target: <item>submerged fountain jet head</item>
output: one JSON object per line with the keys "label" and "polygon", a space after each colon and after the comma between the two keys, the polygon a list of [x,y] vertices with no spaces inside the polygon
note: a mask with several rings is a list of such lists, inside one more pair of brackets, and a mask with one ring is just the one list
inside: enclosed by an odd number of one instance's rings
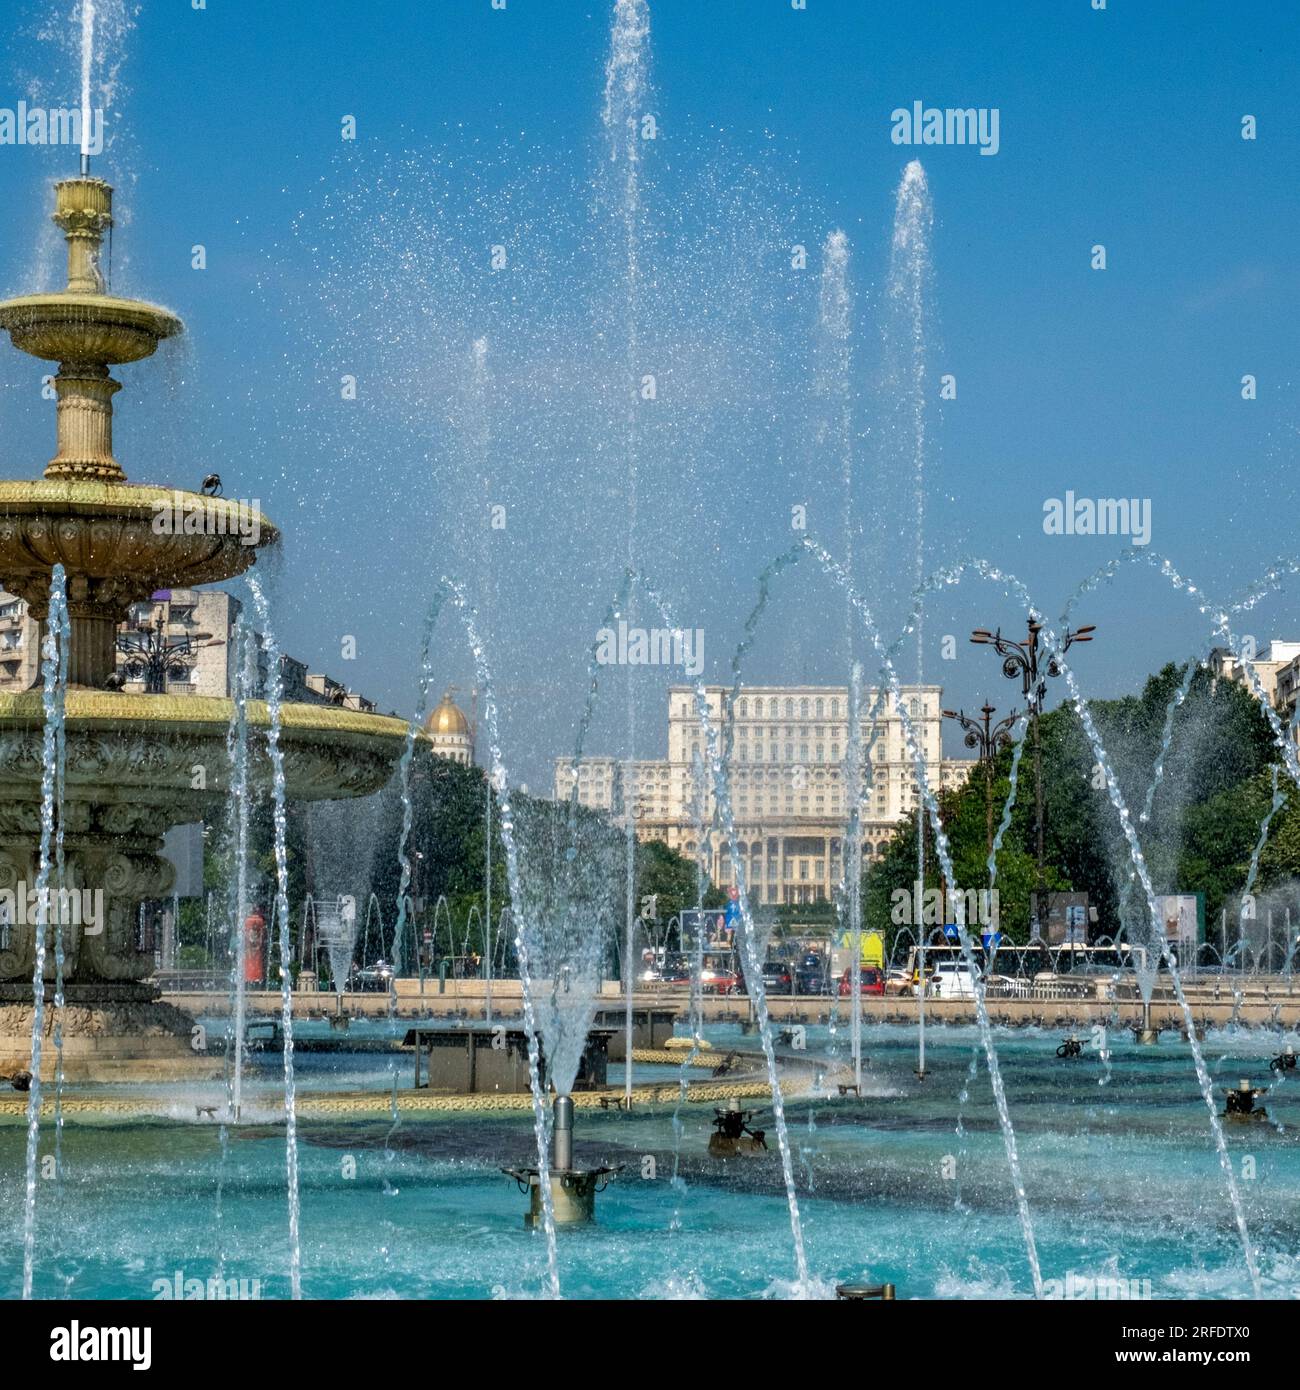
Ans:
{"label": "submerged fountain jet head", "polygon": [[556,1096],[553,1106],[553,1155],[552,1162],[554,1170],[558,1172],[567,1172],[572,1170],[574,1105],[570,1095]]}
{"label": "submerged fountain jet head", "polygon": [[1144,1002],[1141,1021],[1132,1027],[1135,1042],[1144,1045],[1157,1045],[1161,1030],[1153,1025],[1152,1021],[1150,1000]]}
{"label": "submerged fountain jet head", "polygon": [[1267,1120],[1267,1111],[1262,1107],[1256,1108],[1256,1100],[1267,1094],[1267,1088],[1258,1088],[1253,1086],[1249,1078],[1240,1078],[1239,1087],[1225,1091],[1226,1102],[1224,1118],[1236,1120]]}
{"label": "submerged fountain jet head", "polygon": [[874,1300],[891,1301],[896,1300],[896,1287],[892,1282],[878,1285],[858,1284],[836,1284],[836,1299],[848,1301],[870,1301]]}
{"label": "submerged fountain jet head", "polygon": [[[592,1169],[576,1169],[573,1163],[573,1133],[574,1105],[571,1095],[556,1095],[552,1109],[552,1147],[548,1178],[553,1219],[556,1226],[578,1225],[593,1222],[595,1197],[616,1177],[622,1166],[603,1165]],[[530,1195],[530,1208],[524,1219],[527,1226],[535,1230],[543,1225],[546,1205],[537,1168],[516,1169],[504,1167],[503,1172],[514,1179],[521,1189]]]}

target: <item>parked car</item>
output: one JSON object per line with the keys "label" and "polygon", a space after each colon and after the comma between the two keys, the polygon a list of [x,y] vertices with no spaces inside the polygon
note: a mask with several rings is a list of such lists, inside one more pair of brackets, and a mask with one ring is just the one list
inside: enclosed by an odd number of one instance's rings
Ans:
{"label": "parked car", "polygon": [[647,951],[643,965],[636,977],[638,984],[651,986],[677,984],[689,982],[690,975],[689,968],[680,952],[660,952],[652,958]]}
{"label": "parked car", "polygon": [[[880,968],[868,966],[860,966],[860,991],[862,995],[884,996],[885,992],[885,976]],[[852,967],[848,967],[840,978],[838,990],[840,998],[850,996],[852,992]]]}
{"label": "parked car", "polygon": [[762,977],[765,992],[772,994],[792,994],[794,986],[794,977],[788,962],[774,959],[765,962],[762,969]]}
{"label": "parked car", "polygon": [[683,953],[673,952],[668,953],[659,972],[661,983],[673,985],[688,984],[691,976],[691,965],[687,956]]}
{"label": "parked car", "polygon": [[828,960],[816,952],[806,952],[795,966],[795,985],[798,993],[808,995],[823,995],[830,992],[830,969]]}
{"label": "parked car", "polygon": [[733,951],[705,953],[700,983],[702,993],[709,994],[731,995],[744,992],[744,981],[739,961]]}
{"label": "parked car", "polygon": [[940,961],[930,979],[929,990],[934,997],[942,999],[975,999],[976,990],[974,973],[970,964],[964,961]]}
{"label": "parked car", "polygon": [[354,968],[349,979],[348,989],[359,992],[372,991],[387,991],[391,989],[394,973],[392,966],[384,960],[377,960],[370,966]]}
{"label": "parked car", "polygon": [[906,969],[898,968],[891,968],[886,974],[884,990],[885,995],[905,995],[912,992],[912,977]]}

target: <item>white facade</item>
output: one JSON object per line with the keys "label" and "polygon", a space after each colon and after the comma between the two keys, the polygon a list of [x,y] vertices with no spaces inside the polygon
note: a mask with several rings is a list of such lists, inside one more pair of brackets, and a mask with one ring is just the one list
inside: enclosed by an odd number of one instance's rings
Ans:
{"label": "white facade", "polygon": [[1295,657],[1279,666],[1275,673],[1273,698],[1275,706],[1284,722],[1291,727],[1296,741],[1300,744],[1300,724],[1296,724],[1297,707],[1300,702],[1300,652]]}
{"label": "white facade", "polygon": [[[1275,700],[1279,673],[1300,658],[1300,643],[1273,640],[1264,647],[1250,663],[1261,688],[1271,703]],[[1233,680],[1249,687],[1248,677],[1241,662],[1227,648],[1214,648],[1207,664],[1216,677]]]}
{"label": "white facade", "polygon": [[[848,690],[844,687],[812,686],[744,686],[735,702],[730,777],[732,809],[751,896],[760,903],[808,903],[830,897],[841,876],[841,838],[848,813],[843,768],[848,742]],[[693,769],[708,756],[691,687],[673,687],[669,693],[667,760],[638,760],[630,771],[618,758],[584,757],[577,771],[580,804],[612,812],[626,776],[641,839],[660,839],[693,859],[704,849],[700,827],[712,820],[713,798],[708,773],[698,779]],[[861,712],[864,762],[861,820],[864,862],[880,854],[901,820],[916,814],[918,799],[913,763],[906,752],[902,719],[892,707],[882,710],[873,745],[870,715],[878,692],[863,692]],[[934,789],[962,784],[973,761],[944,759],[941,754],[941,686],[904,687],[902,695]],[[733,882],[731,858],[726,844],[711,845],[711,876],[719,883]],[[721,723],[729,688],[707,687],[711,723],[725,736]],[[567,799],[573,784],[572,759],[556,759],[555,796]]]}

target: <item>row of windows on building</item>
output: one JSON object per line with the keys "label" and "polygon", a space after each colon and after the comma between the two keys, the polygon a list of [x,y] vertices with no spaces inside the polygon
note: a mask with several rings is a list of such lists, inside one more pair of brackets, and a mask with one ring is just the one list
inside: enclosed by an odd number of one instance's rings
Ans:
{"label": "row of windows on building", "polygon": [[[774,697],[742,697],[735,704],[737,718],[775,718],[779,717],[804,719],[813,718],[838,717],[841,711],[841,699],[834,697],[786,697],[782,699]],[[908,717],[920,717],[923,712],[922,699],[914,696],[907,700]],[[692,702],[684,701],[679,709],[682,718],[696,717],[697,712]],[[864,703],[875,698],[874,692],[864,692]]]}
{"label": "row of windows on building", "polygon": [[[841,760],[841,743],[830,742],[828,759],[826,743],[786,742],[783,746],[775,742],[767,744],[742,742],[737,745],[737,761],[771,762],[797,764],[828,762],[838,765]],[[585,764],[578,767],[579,782],[604,782],[615,776],[624,776],[621,767],[616,770],[608,766],[590,766]],[[672,774],[668,766],[655,769],[636,769],[631,780],[635,782],[670,782]],[[873,759],[878,762],[888,761],[888,751],[883,743],[877,743]],[[702,755],[700,742],[691,743],[691,762]],[[688,774],[683,771],[678,775],[682,785],[686,785]],[[769,750],[768,758],[763,757],[764,746]],[[936,756],[932,748],[930,757]]]}
{"label": "row of windows on building", "polygon": [[[764,858],[759,849],[751,847],[748,853],[742,844],[739,857],[743,860],[748,857],[750,862],[747,872],[752,879],[779,880],[782,861],[777,851],[771,848]],[[784,861],[786,879],[822,879],[827,860],[817,857],[787,856]],[[864,858],[880,857],[888,847],[889,841],[884,839],[877,841],[863,841],[862,852]],[[829,871],[832,878],[838,876],[841,868],[840,855],[837,848],[829,858]],[[700,848],[695,841],[688,841],[684,851],[689,855],[695,855]],[[721,855],[724,867],[730,862],[728,852],[715,846],[714,850]],[[765,863],[766,873],[761,872]]]}
{"label": "row of windows on building", "polygon": [[[790,768],[779,772],[774,768],[767,771],[765,787],[763,769],[755,768],[746,776],[737,776],[733,781],[734,794],[742,798],[752,791],[757,796],[790,796],[810,788],[820,791],[828,787],[837,798],[842,775],[837,768],[813,768],[802,781],[792,778]],[[629,792],[643,801],[659,800],[666,803],[670,796],[670,788],[639,787],[634,783]],[[894,780],[904,795],[914,795],[918,787],[917,779],[909,770],[900,769],[901,777]],[[874,790],[880,797],[885,794],[889,781],[867,779],[863,785],[864,798]],[[608,789],[605,782],[599,781],[595,790],[604,791]],[[681,792],[685,795],[688,790],[684,785]]]}
{"label": "row of windows on building", "polygon": [[[737,745],[737,758],[739,762],[758,761],[794,763],[824,762],[829,761],[838,764],[841,760],[841,747],[839,743],[830,743],[828,757],[826,744],[801,742],[797,744],[788,741],[783,746],[775,742],[764,744],[760,742],[752,745],[743,742]],[[888,751],[883,744],[877,744],[874,756],[877,761],[886,761]],[[700,753],[700,745],[693,742],[691,755],[693,760]],[[764,758],[765,747],[768,754]]]}

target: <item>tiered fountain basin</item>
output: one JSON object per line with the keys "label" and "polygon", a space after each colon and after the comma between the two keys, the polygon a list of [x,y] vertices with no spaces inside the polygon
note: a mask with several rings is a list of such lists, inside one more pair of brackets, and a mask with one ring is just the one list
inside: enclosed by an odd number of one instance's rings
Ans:
{"label": "tiered fountain basin", "polygon": [[[152,951],[137,948],[138,904],[170,895],[175,870],[159,853],[166,830],[219,812],[230,794],[228,735],[233,709],[231,700],[194,696],[140,695],[72,688],[65,699],[66,769],[63,809],[65,886],[77,892],[103,893],[99,930],[67,910],[62,924],[66,1006],[62,1021],[64,1073],[72,1080],[142,1079],[210,1071],[214,1063],[193,1051],[194,1020],[177,1008],[158,1002]],[[409,732],[404,720],[323,706],[286,704],[281,707],[280,740],[290,802],[364,797],[386,784]],[[41,821],[41,773],[45,718],[40,691],[0,696],[0,891],[28,891],[37,883]],[[30,1064],[35,930],[19,927],[0,954],[0,1075],[21,1070]],[[265,702],[248,704],[251,792],[269,795],[271,766],[266,737],[271,721]],[[43,1072],[53,1073],[55,1010],[46,1007]],[[56,962],[51,948],[45,961],[46,1003],[53,998]]]}
{"label": "tiered fountain basin", "polygon": [[115,580],[146,597],[159,587],[194,587],[240,575],[253,565],[257,549],[279,540],[279,531],[269,519],[243,502],[161,487],[93,479],[49,478],[33,481],[0,481],[0,574],[8,584],[47,580],[54,564],[62,564],[68,573],[95,581]]}
{"label": "tiered fountain basin", "polygon": [[214,583],[242,574],[253,565],[258,549],[277,542],[280,532],[266,517],[245,503],[166,488],[84,477],[50,476],[36,481],[0,481],[0,582],[26,600],[35,619],[46,618],[53,566],[61,563],[67,576],[67,599],[72,628],[69,683],[99,688],[115,669],[117,628],[133,603],[145,601],[157,590]]}
{"label": "tiered fountain basin", "polygon": [[183,322],[167,309],[145,302],[101,294],[56,292],[18,297],[0,303],[0,328],[10,331],[15,347],[43,360],[121,364],[135,362],[153,354],[159,341],[182,333]]}
{"label": "tiered fountain basin", "polygon": [[[45,1009],[41,1073],[54,1067],[53,1030],[61,1029],[63,1070],[70,1079],[169,1076],[194,1065],[192,1018],[158,1000],[152,953],[138,937],[139,904],[169,896],[176,873],[160,852],[167,829],[219,815],[230,794],[228,739],[234,706],[228,699],[116,693],[117,634],[132,605],[163,589],[218,583],[243,574],[280,532],[248,503],[129,482],[113,451],[113,364],[141,361],[184,326],[167,308],[111,294],[103,269],[102,239],[113,223],[113,190],[105,180],[84,175],[56,183],[54,221],[67,240],[67,287],[0,302],[0,325],[19,350],[59,366],[52,379],[57,402],[57,450],[40,481],[0,481],[0,583],[26,601],[32,618],[48,625],[56,567],[63,568],[68,624],[65,715],[66,765],[50,799],[46,839],[57,824],[58,897],[43,907],[39,900],[46,717],[40,690],[0,697],[0,894],[7,921],[0,923],[0,1075],[24,1070],[31,1055],[35,994],[49,1002],[61,975],[67,1007]],[[403,721],[327,707],[288,704],[281,710],[280,737],[288,798],[303,801],[357,797],[376,791],[385,783],[408,735]],[[258,703],[249,707],[251,795],[269,794],[268,710]],[[46,941],[42,992],[32,986],[41,940]]]}

